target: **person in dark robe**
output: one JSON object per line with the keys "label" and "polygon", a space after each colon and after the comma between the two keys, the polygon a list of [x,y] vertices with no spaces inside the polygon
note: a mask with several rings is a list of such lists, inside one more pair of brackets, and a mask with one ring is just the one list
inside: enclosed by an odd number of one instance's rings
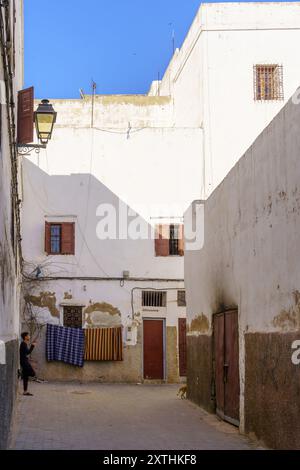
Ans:
{"label": "person in dark robe", "polygon": [[28,332],[25,332],[21,334],[22,341],[20,345],[20,363],[22,371],[23,387],[23,396],[32,396],[34,395],[28,392],[28,385],[29,377],[34,377],[36,376],[35,372],[30,363],[28,357],[31,353],[36,345],[37,344],[33,342],[30,346],[30,336]]}

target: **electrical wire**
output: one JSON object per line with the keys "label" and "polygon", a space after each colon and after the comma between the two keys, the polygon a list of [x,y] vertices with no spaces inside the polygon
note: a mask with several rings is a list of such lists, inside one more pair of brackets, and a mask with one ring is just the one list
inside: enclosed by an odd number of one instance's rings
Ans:
{"label": "electrical wire", "polygon": [[[18,175],[18,160],[16,144],[15,104],[14,99],[14,91],[13,76],[9,44],[8,45],[8,40],[10,29],[10,25],[9,2],[3,2],[0,6],[0,42],[5,88],[7,112],[7,120],[10,152],[11,174],[12,205],[13,205],[15,220],[12,222],[16,224],[17,245],[18,249],[18,256],[16,256],[16,267],[19,260],[21,271],[23,260],[22,254],[21,237],[20,209],[19,204]],[[4,19],[3,16],[3,8],[4,10]]]}

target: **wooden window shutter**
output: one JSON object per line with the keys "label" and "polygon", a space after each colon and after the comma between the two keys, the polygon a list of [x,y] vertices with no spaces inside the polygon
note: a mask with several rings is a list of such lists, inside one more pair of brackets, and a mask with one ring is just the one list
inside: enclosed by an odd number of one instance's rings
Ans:
{"label": "wooden window shutter", "polygon": [[169,256],[170,252],[169,243],[170,229],[169,225],[158,225],[156,228],[155,248],[155,252],[156,256]]}
{"label": "wooden window shutter", "polygon": [[178,253],[180,256],[184,256],[184,225],[180,225],[179,227],[179,231],[178,248]]}
{"label": "wooden window shutter", "polygon": [[34,138],[34,88],[32,87],[18,92],[18,120],[17,139],[19,144],[24,144],[33,142]]}
{"label": "wooden window shutter", "polygon": [[75,253],[75,224],[73,223],[62,223],[62,229],[61,254],[68,255],[74,255]]}
{"label": "wooden window shutter", "polygon": [[45,222],[45,252],[48,254],[52,253],[51,252],[51,224],[47,222]]}

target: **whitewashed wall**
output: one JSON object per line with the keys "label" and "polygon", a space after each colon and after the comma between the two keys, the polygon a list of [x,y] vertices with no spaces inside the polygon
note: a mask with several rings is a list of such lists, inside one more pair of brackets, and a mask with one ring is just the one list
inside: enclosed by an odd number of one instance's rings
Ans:
{"label": "whitewashed wall", "polygon": [[[0,158],[0,340],[9,341],[16,339],[19,333],[19,291],[20,287],[19,282],[19,264],[15,269],[15,257],[12,246],[11,231],[11,190],[12,186],[10,149],[7,120],[7,114],[6,97],[2,62],[1,60],[0,73],[0,92],[1,114],[1,135]],[[23,2],[19,0],[15,2],[16,10],[15,39],[15,70],[13,80],[15,104],[17,101],[17,92],[23,87]],[[13,17],[13,6],[11,1],[11,17]],[[14,117],[17,119],[17,112]]]}
{"label": "whitewashed wall", "polygon": [[[300,274],[298,259],[300,254],[299,225],[299,159],[300,139],[298,130],[300,122],[300,108],[290,100],[239,161],[222,183],[208,199],[205,205],[205,242],[202,251],[187,251],[185,258],[185,278],[187,293],[187,311],[189,325],[195,318],[206,318],[208,328],[204,330],[200,328],[190,332],[190,336],[210,335],[212,330],[212,315],[226,308],[239,307],[241,402],[241,430],[244,425],[245,345],[245,335],[253,333],[276,333],[279,337],[288,333],[299,333],[300,324],[299,311],[299,296]],[[287,349],[290,353],[286,359],[286,369],[290,367],[292,350],[287,336]],[[294,378],[298,371],[295,367]],[[282,389],[283,395],[288,389]]]}
{"label": "whitewashed wall", "polygon": [[[300,2],[284,2],[280,3],[244,3],[202,4],[181,49],[176,51],[160,87],[161,94],[170,94],[174,101],[174,116],[175,126],[202,127],[205,143],[203,148],[199,148],[199,160],[205,161],[205,173],[199,182],[202,197],[210,194],[218,185],[259,134],[284,105],[298,86],[299,55],[295,54],[295,45],[300,41]],[[283,64],[284,101],[266,102],[254,102],[253,66],[257,64]]]}

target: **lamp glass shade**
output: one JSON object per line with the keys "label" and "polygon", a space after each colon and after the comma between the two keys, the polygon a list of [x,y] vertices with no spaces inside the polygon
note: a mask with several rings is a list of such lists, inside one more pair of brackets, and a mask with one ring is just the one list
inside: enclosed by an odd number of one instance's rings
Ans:
{"label": "lamp glass shade", "polygon": [[42,101],[35,113],[35,122],[37,135],[42,144],[46,144],[51,139],[54,125],[56,118],[57,114],[48,100],[42,100]]}

